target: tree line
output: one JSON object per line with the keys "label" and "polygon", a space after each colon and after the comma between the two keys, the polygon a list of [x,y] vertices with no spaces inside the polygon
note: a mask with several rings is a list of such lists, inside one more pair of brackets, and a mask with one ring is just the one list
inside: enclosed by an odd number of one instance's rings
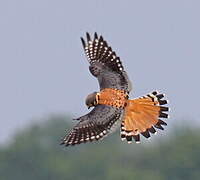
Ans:
{"label": "tree line", "polygon": [[119,131],[101,141],[94,143],[70,147],[59,146],[60,138],[64,136],[65,130],[72,128],[71,118],[63,116],[54,116],[45,121],[30,126],[19,132],[13,137],[11,141],[0,146],[0,180],[7,180],[60,180],[64,179],[69,180],[88,180],[92,179],[97,180],[132,180],[136,179],[145,180],[195,180],[200,179],[200,128],[187,128],[179,126],[170,131],[170,135],[159,137],[163,132],[158,133],[157,137],[154,137],[149,141],[143,138],[141,144],[128,144],[120,141]]}

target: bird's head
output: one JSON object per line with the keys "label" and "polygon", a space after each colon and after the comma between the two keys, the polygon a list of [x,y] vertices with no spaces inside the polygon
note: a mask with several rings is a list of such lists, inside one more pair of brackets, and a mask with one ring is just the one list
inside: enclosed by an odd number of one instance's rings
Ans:
{"label": "bird's head", "polygon": [[96,92],[89,94],[87,97],[85,102],[88,108],[89,110],[89,108],[97,105],[98,103],[98,93]]}

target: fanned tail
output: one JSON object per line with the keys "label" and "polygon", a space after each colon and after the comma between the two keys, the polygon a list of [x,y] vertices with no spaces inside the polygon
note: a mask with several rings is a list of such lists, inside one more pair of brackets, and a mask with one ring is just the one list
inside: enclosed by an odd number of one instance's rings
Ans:
{"label": "fanned tail", "polygon": [[165,126],[168,124],[159,118],[167,118],[169,117],[167,113],[169,110],[169,108],[165,106],[162,106],[168,103],[168,101],[164,99],[164,94],[161,94],[156,91],[155,91],[151,93],[150,93],[145,96],[138,98],[139,99],[128,100],[127,105],[125,111],[125,115],[121,125],[121,139],[123,140],[127,139],[128,143],[131,143],[133,138],[138,144],[140,141],[140,135],[141,133],[144,137],[149,138],[151,133],[155,134],[156,132],[155,128],[157,128],[163,130],[165,129],[161,126]]}

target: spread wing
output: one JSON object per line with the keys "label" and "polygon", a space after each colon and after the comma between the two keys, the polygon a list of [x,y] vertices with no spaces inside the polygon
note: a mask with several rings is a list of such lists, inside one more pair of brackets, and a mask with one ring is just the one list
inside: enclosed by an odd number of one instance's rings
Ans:
{"label": "spread wing", "polygon": [[114,131],[119,123],[121,122],[124,111],[122,108],[115,108],[110,106],[102,105],[97,105],[91,112],[77,119],[78,120],[79,120],[78,124],[74,126],[74,127],[63,139],[63,140],[61,144],[63,144],[67,146],[69,145],[73,145],[98,140],[103,138],[110,133]]}
{"label": "spread wing", "polygon": [[94,39],[91,39],[90,35],[86,32],[86,37],[87,37],[86,41],[82,38],[81,38],[84,49],[90,65],[89,69],[92,74],[97,78],[99,82],[100,90],[104,89],[105,88],[114,88],[122,90],[125,90],[128,94],[131,90],[131,84],[122,64],[120,59],[112,49],[103,38],[102,36],[98,37],[96,33],[94,35]]}

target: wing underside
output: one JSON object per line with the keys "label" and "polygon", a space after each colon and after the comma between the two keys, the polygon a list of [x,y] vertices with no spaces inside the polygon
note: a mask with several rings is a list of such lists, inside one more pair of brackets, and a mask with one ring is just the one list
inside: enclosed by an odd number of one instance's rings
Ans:
{"label": "wing underside", "polygon": [[79,121],[77,125],[64,137],[61,144],[67,145],[65,146],[89,142],[97,140],[102,139],[110,133],[112,132],[119,126],[122,119],[123,114],[124,110],[119,108],[118,109],[110,106],[102,105],[97,105],[91,112],[77,119]]}

